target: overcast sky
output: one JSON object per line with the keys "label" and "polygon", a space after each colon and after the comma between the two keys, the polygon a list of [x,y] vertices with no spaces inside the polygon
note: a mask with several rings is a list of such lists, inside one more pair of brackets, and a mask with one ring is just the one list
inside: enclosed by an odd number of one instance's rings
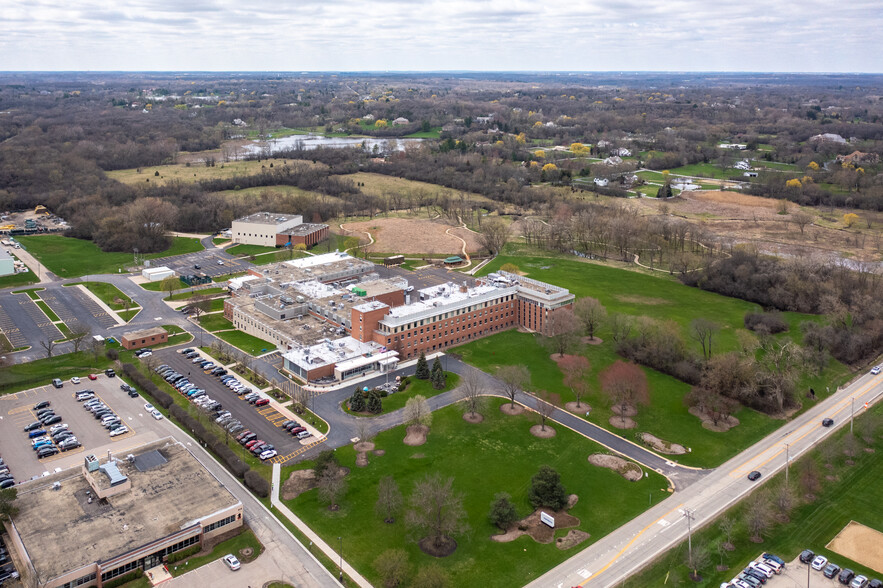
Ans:
{"label": "overcast sky", "polygon": [[882,0],[849,0],[843,3],[813,0],[423,0],[1,0],[0,5],[0,70],[255,70],[259,71],[376,70],[574,70],[597,71],[636,70],[723,71],[883,72],[883,43],[880,38],[883,15]]}

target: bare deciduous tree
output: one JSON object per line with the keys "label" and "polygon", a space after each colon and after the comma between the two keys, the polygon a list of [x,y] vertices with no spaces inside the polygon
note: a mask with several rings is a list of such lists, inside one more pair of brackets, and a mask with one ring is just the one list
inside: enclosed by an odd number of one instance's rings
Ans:
{"label": "bare deciduous tree", "polygon": [[374,566],[381,578],[386,588],[394,588],[406,581],[410,568],[407,551],[401,549],[388,549],[379,555],[374,562]]}
{"label": "bare deciduous tree", "polygon": [[395,521],[395,517],[401,507],[403,499],[401,493],[397,484],[392,476],[386,476],[380,480],[378,487],[378,499],[375,506],[376,511],[379,516],[383,517],[385,523],[390,524]]}
{"label": "bare deciduous tree", "polygon": [[646,404],[649,400],[649,391],[646,376],[641,368],[635,364],[617,361],[601,373],[601,387],[613,405],[619,406],[622,422],[625,423],[624,416],[628,407],[636,409],[639,404]]}
{"label": "bare deciduous tree", "polygon": [[88,329],[82,329],[76,331],[72,333],[69,339],[72,342],[74,350],[74,354],[80,351],[85,340],[91,335],[91,331]]}
{"label": "bare deciduous tree", "polygon": [[701,347],[704,359],[710,359],[712,354],[712,347],[713,339],[719,330],[719,324],[701,317],[693,320],[690,326],[690,336],[699,343]]}
{"label": "bare deciduous tree", "polygon": [[477,370],[469,370],[463,378],[459,387],[459,391],[467,412],[474,417],[481,407],[483,398],[484,387],[480,376]]}
{"label": "bare deciduous tree", "polygon": [[590,371],[590,365],[589,361],[586,357],[579,355],[573,355],[565,358],[559,362],[559,366],[564,375],[563,383],[573,391],[576,398],[576,407],[581,409],[581,399],[586,393],[588,389],[587,377]]}
{"label": "bare deciduous tree", "polygon": [[732,551],[735,547],[732,542],[732,535],[735,528],[735,520],[725,515],[718,523],[718,527],[725,536],[725,540],[722,544],[723,548],[728,551]]}
{"label": "bare deciduous tree", "polygon": [[50,338],[46,338],[39,341],[40,346],[44,349],[47,355],[47,358],[51,358],[53,354],[54,349],[56,345],[56,342]]}
{"label": "bare deciduous tree", "polygon": [[547,392],[543,391],[539,391],[537,394],[536,403],[536,409],[540,419],[541,424],[541,428],[544,432],[546,422],[553,414],[556,408],[554,404],[547,399],[549,396]]}
{"label": "bare deciduous tree", "polygon": [[768,497],[764,492],[756,497],[750,503],[745,513],[745,522],[748,528],[752,540],[756,542],[761,542],[763,533],[767,530],[770,524],[770,506]]}
{"label": "bare deciduous tree", "polygon": [[452,477],[444,478],[438,473],[427,475],[417,483],[409,502],[411,507],[406,516],[408,525],[424,535],[436,549],[443,548],[453,537],[466,531],[468,527],[465,521],[466,517],[462,494],[454,491]]}
{"label": "bare deciduous tree", "polygon": [[803,235],[806,227],[811,224],[812,224],[814,219],[812,215],[801,211],[799,211],[792,214],[790,218],[791,222],[799,228],[801,235]]}
{"label": "bare deciduous tree", "polygon": [[346,480],[339,470],[339,468],[328,468],[322,474],[317,483],[319,499],[328,504],[331,510],[338,510],[339,506],[338,502],[342,495],[346,492],[347,486]]}
{"label": "bare deciduous tree", "polygon": [[530,377],[528,369],[522,365],[506,365],[498,369],[496,375],[503,387],[503,391],[510,400],[513,408],[516,394],[525,388],[529,381]]}
{"label": "bare deciduous tree", "polygon": [[486,249],[493,255],[499,254],[508,241],[510,236],[510,227],[497,217],[486,221],[482,225],[479,240],[482,246]]}
{"label": "bare deciduous tree", "polygon": [[562,356],[576,344],[580,328],[579,323],[574,314],[569,308],[559,308],[554,311],[545,323],[543,333],[546,338],[552,350]]}

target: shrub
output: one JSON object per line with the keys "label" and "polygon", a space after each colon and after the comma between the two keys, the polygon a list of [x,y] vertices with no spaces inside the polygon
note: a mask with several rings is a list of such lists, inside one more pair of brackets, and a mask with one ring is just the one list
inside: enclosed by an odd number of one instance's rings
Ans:
{"label": "shrub", "polygon": [[270,483],[254,470],[249,469],[244,476],[244,484],[258,496],[262,498],[268,497],[270,493]]}
{"label": "shrub", "polygon": [[339,465],[335,454],[333,450],[323,450],[316,459],[314,470],[314,476],[317,480],[324,474],[327,469],[332,468],[337,468]]}
{"label": "shrub", "polygon": [[166,563],[172,563],[184,560],[196,554],[201,550],[202,546],[197,544],[177,552],[171,554],[167,556]]}
{"label": "shrub", "polygon": [[560,510],[566,506],[567,502],[567,495],[563,485],[560,480],[560,474],[555,470],[549,466],[543,465],[531,480],[531,486],[529,490],[529,500],[535,508],[546,507],[556,510]]}
{"label": "shrub", "polygon": [[746,328],[753,331],[759,331],[774,334],[787,331],[789,327],[782,317],[780,313],[776,312],[768,313],[747,313],[744,318],[744,323]]}
{"label": "shrub", "polygon": [[143,572],[141,569],[137,569],[102,584],[106,588],[116,588],[143,576]]}
{"label": "shrub", "polygon": [[362,391],[357,387],[349,401],[349,407],[351,411],[356,412],[364,412],[366,407],[365,406],[365,400]]}
{"label": "shrub", "polygon": [[119,359],[119,350],[116,348],[110,348],[106,350],[106,357],[111,360],[115,361]]}

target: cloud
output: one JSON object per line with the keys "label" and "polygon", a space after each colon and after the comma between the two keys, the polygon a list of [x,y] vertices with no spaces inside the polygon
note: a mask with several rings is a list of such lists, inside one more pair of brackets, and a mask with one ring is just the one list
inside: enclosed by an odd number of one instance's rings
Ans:
{"label": "cloud", "polygon": [[883,5],[877,0],[856,0],[834,7],[819,0],[804,0],[795,15],[793,3],[782,0],[577,0],[570,2],[529,2],[522,0],[300,0],[296,2],[213,0],[82,0],[72,3],[50,0],[5,0],[0,35],[4,69],[249,70],[471,69],[538,70],[653,70],[844,71],[883,71],[883,54],[878,50],[877,29],[883,18]]}

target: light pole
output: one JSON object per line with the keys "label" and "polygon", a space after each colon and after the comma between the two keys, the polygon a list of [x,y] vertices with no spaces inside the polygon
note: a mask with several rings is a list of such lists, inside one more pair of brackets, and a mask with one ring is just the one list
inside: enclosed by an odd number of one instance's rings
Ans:
{"label": "light pole", "polygon": [[338,537],[339,543],[339,581],[342,582],[343,575],[342,572],[342,537],[340,536]]}
{"label": "light pole", "polygon": [[686,518],[688,526],[688,558],[691,570],[693,568],[692,549],[691,524],[694,517],[694,511],[685,507],[682,515]]}

